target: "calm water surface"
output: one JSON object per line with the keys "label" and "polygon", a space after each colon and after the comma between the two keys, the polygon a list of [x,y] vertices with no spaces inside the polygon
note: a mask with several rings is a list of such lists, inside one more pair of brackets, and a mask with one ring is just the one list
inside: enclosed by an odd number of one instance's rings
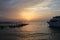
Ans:
{"label": "calm water surface", "polygon": [[27,23],[30,24],[19,28],[10,28],[0,29],[0,40],[60,40],[60,29],[55,28],[53,29],[54,28],[49,28],[47,23],[45,22],[31,22]]}

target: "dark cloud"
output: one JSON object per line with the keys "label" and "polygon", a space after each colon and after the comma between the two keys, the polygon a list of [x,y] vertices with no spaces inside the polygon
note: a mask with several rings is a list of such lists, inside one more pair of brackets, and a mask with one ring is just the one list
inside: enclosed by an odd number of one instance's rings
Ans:
{"label": "dark cloud", "polygon": [[11,0],[0,0],[0,12],[8,12],[14,9],[13,8],[13,7],[17,1],[15,2],[14,0],[14,2]]}
{"label": "dark cloud", "polygon": [[21,12],[19,11],[23,9],[23,8],[32,6],[42,2],[44,0],[0,0],[0,17],[4,19],[8,17],[12,17],[11,16],[13,17],[19,13],[17,12]]}
{"label": "dark cloud", "polygon": [[[31,6],[35,4],[36,5],[38,3],[40,3],[40,0],[35,1],[37,0],[0,0],[0,12],[7,12],[14,10],[13,11],[19,8]],[[1,14],[2,13],[0,13],[0,14]]]}

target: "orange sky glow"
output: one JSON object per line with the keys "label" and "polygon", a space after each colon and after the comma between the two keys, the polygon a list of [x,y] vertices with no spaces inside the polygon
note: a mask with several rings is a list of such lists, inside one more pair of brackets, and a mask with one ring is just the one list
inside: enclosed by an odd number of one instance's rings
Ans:
{"label": "orange sky glow", "polygon": [[36,20],[43,17],[41,16],[43,15],[39,15],[36,13],[34,12],[36,11],[29,9],[22,11],[20,15],[20,18],[23,20],[29,21]]}

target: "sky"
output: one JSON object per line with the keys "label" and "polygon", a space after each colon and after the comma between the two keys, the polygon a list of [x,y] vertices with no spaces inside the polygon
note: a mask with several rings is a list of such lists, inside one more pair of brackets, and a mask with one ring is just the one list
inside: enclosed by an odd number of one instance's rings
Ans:
{"label": "sky", "polygon": [[26,21],[33,20],[45,20],[50,18],[54,16],[60,16],[60,0],[0,0],[0,20],[9,20],[7,19],[12,20],[28,20]]}

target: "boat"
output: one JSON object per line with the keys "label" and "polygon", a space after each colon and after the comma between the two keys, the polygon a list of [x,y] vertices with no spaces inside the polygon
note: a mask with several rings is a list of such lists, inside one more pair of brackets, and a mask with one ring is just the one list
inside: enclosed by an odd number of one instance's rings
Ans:
{"label": "boat", "polygon": [[48,21],[49,27],[58,27],[56,28],[60,27],[60,16],[56,16],[52,18]]}

